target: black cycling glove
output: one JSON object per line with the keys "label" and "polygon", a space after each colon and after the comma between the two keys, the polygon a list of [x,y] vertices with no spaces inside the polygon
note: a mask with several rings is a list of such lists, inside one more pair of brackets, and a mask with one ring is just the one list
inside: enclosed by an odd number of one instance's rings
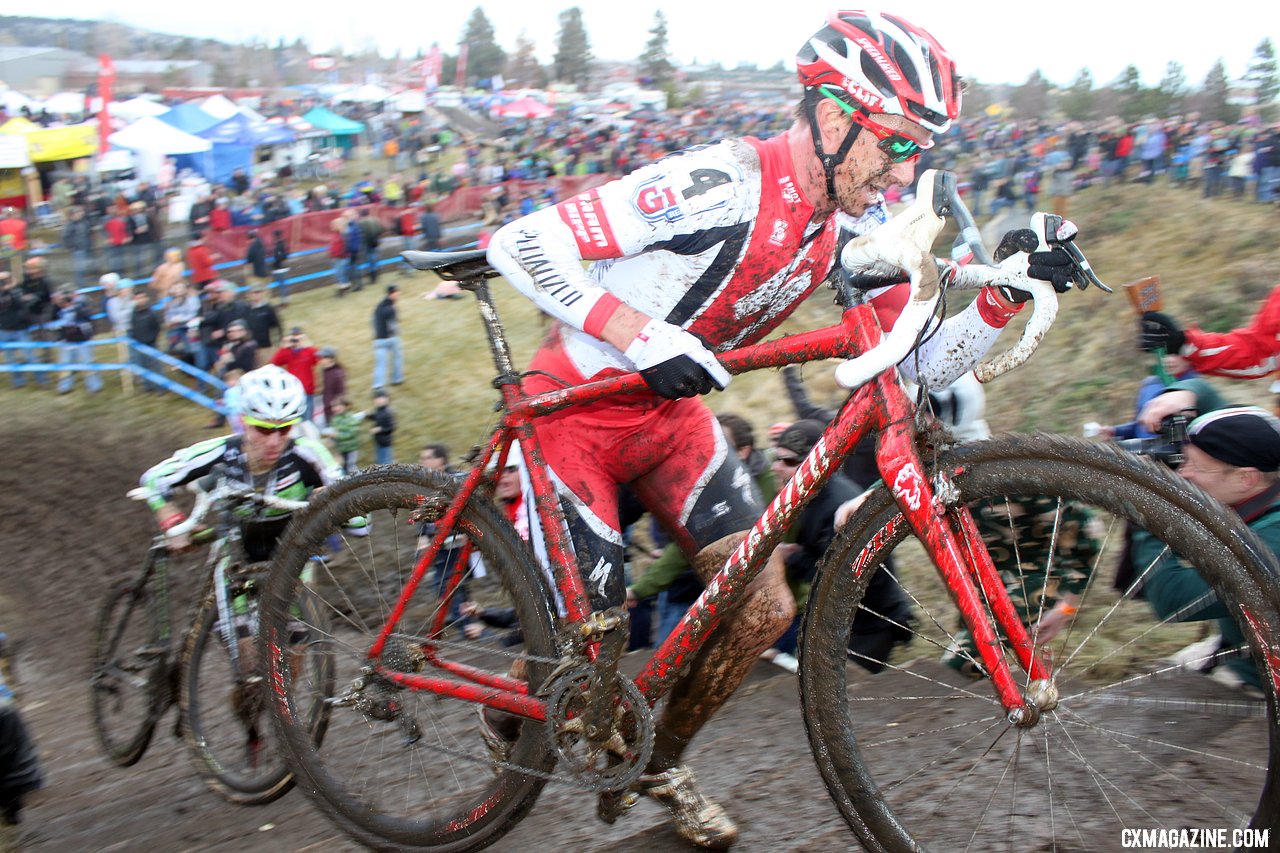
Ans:
{"label": "black cycling glove", "polygon": [[1185,343],[1185,334],[1173,319],[1160,312],[1148,311],[1142,315],[1140,326],[1140,349],[1149,352],[1159,349],[1176,355]]}
{"label": "black cycling glove", "polygon": [[[1006,232],[995,251],[994,260],[999,263],[1019,252],[1029,252],[1027,273],[1028,277],[1049,282],[1053,285],[1056,292],[1062,293],[1069,290],[1078,272],[1069,254],[1059,246],[1047,251],[1035,251],[1040,242],[1035,232],[1027,227]],[[1000,287],[1001,294],[1010,302],[1021,303],[1031,299],[1030,292],[1010,287]]]}
{"label": "black cycling glove", "polygon": [[681,354],[647,368],[638,371],[648,386],[658,395],[667,399],[677,399],[702,395],[708,393],[714,388],[719,387],[708,372],[690,356]]}

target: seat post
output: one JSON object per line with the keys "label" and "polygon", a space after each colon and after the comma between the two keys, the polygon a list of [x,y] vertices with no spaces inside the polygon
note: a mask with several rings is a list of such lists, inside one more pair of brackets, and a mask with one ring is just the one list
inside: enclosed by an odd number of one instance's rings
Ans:
{"label": "seat post", "polygon": [[472,281],[460,284],[464,289],[473,291],[477,299],[482,320],[485,326],[492,357],[498,374],[494,381],[494,386],[500,388],[505,385],[519,384],[519,377],[515,369],[508,342],[487,282],[483,277]]}

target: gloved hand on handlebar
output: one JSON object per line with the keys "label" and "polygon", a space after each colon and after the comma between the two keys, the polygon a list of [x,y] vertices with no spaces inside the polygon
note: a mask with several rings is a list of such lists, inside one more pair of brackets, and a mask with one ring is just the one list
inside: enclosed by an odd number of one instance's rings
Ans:
{"label": "gloved hand on handlebar", "polygon": [[[1047,251],[1036,251],[1042,243],[1034,230],[1024,228],[1005,232],[992,257],[998,264],[1021,252],[1028,253],[1026,277],[1051,282],[1057,292],[1066,292],[1079,275],[1070,253],[1058,245]],[[1023,303],[1032,297],[1026,290],[1003,286],[998,289],[1006,299],[1014,303]]]}
{"label": "gloved hand on handlebar", "polygon": [[1142,314],[1140,329],[1140,347],[1143,351],[1150,352],[1162,348],[1166,353],[1177,354],[1185,343],[1185,333],[1172,318],[1160,312],[1149,311]]}
{"label": "gloved hand on handlebar", "polygon": [[714,388],[723,389],[730,383],[731,376],[698,337],[672,324],[654,319],[647,323],[626,350],[625,355],[634,365],[645,381],[656,394],[667,399],[676,399],[708,393]]}

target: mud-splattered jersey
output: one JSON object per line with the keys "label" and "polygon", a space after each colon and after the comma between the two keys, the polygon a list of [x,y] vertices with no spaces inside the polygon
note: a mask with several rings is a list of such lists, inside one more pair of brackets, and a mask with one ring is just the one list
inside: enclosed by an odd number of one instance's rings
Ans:
{"label": "mud-splattered jersey", "polygon": [[[489,260],[509,281],[547,313],[563,322],[564,353],[584,379],[608,369],[635,369],[619,350],[599,339],[606,323],[621,303],[699,335],[713,351],[721,352],[760,340],[773,331],[826,276],[833,261],[840,227],[862,235],[888,219],[883,204],[875,205],[856,221],[840,213],[814,221],[814,208],[796,184],[786,135],[765,140],[733,139],[676,153],[619,179],[513,222],[496,232],[489,246]],[[976,309],[950,318],[929,345],[949,362],[934,382],[943,386],[972,366],[1008,319],[979,316]]]}
{"label": "mud-splattered jersey", "polygon": [[[587,377],[609,366],[631,369],[621,353],[597,339],[605,322],[620,302],[695,333],[720,352],[758,340],[773,330],[826,275],[834,253],[834,218],[812,222],[813,208],[796,187],[785,137],[768,140],[735,139],[675,154],[603,186],[537,212],[498,231],[490,245],[490,259],[512,283],[546,311],[574,328],[566,341],[571,356]],[[583,260],[595,261],[588,270],[579,272]]]}

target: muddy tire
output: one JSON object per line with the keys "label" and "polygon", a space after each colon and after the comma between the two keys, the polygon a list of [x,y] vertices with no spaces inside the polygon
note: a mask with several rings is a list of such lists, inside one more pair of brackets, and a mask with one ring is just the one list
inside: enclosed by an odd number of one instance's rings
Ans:
{"label": "muddy tire", "polygon": [[167,655],[156,651],[164,648],[163,635],[150,586],[142,582],[127,582],[110,593],[97,619],[90,670],[90,698],[94,733],[105,755],[117,766],[127,767],[137,763],[149,745],[159,718],[167,706]]}
{"label": "muddy tire", "polygon": [[[1043,552],[1053,557],[1065,552],[1068,537],[1087,532],[1097,547],[1074,621],[1038,650],[1052,660],[1059,703],[1030,728],[1014,727],[960,638],[958,613],[887,490],[878,486],[824,556],[808,604],[801,645],[801,688],[805,725],[824,782],[850,827],[868,850],[948,850],[1115,849],[1125,828],[1187,826],[1278,831],[1276,684],[1265,653],[1280,636],[1276,556],[1234,515],[1154,462],[1094,444],[1045,436],[1007,436],[955,449],[935,463],[960,489],[960,501],[1006,525],[1032,554],[1034,536],[1053,543]],[[1147,531],[1197,570],[1241,627],[1263,684],[1259,692],[1236,689],[1169,660],[1215,624],[1156,618],[1150,605],[1111,588],[1126,526]],[[892,572],[915,608],[910,645],[875,663],[895,672],[892,677],[872,676],[848,650],[851,626],[871,577],[892,556]],[[1015,552],[1014,569],[1002,573],[1011,594],[1068,577]],[[1065,522],[1080,507],[1088,511],[1084,528]],[[1024,512],[1031,496],[1042,496],[1041,515]],[[1228,659],[1199,660],[1230,672]]]}
{"label": "muddy tire", "polygon": [[[291,525],[282,540],[265,593],[261,641],[269,682],[277,687],[270,704],[284,753],[302,788],[342,830],[375,849],[460,851],[484,848],[509,831],[532,807],[555,763],[539,723],[518,726],[503,768],[494,764],[481,736],[476,704],[401,686],[371,672],[368,653],[414,572],[421,530],[408,517],[417,509],[442,511],[457,490],[456,480],[415,466],[383,466],[358,474],[324,491]],[[379,660],[392,669],[449,678],[421,652],[429,648],[458,666],[505,676],[513,666],[526,669],[531,692],[544,683],[558,657],[551,597],[529,549],[493,503],[478,496],[462,512],[446,577],[460,564],[468,542],[472,556],[461,571],[469,600],[478,602],[495,621],[469,634],[450,600],[442,632],[432,628],[445,604],[429,570],[408,600]],[[331,626],[308,625],[332,660],[337,681],[327,735],[317,746],[301,721],[288,656],[280,653],[300,594],[312,595]],[[356,516],[367,520],[368,527],[352,530],[348,523]],[[300,582],[305,571],[314,575],[308,588]]]}
{"label": "muddy tire", "polygon": [[[186,743],[196,769],[210,789],[229,802],[240,805],[263,805],[277,800],[294,787],[293,777],[284,761],[271,746],[265,671],[259,660],[255,641],[248,635],[237,641],[241,677],[237,679],[219,621],[216,598],[211,590],[204,597],[184,647],[179,701]],[[291,645],[299,677],[296,694],[310,697],[305,714],[315,742],[322,740],[330,707],[323,701],[333,690],[332,660],[326,655],[310,654],[307,632],[295,632]],[[250,587],[243,595],[244,611],[239,617],[244,628],[255,626],[258,620],[258,592]],[[312,598],[303,596],[299,607],[307,624],[328,625]]]}

